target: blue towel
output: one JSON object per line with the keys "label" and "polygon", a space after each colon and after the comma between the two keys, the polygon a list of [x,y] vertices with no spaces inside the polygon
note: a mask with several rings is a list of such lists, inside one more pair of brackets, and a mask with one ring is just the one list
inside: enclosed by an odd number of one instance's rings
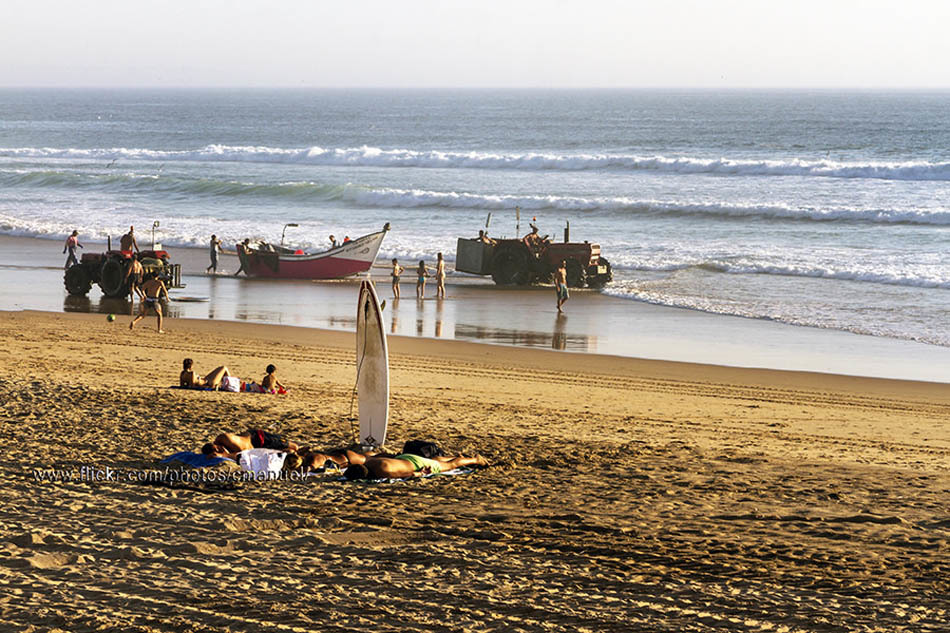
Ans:
{"label": "blue towel", "polygon": [[174,461],[179,461],[193,468],[198,468],[214,466],[227,461],[233,461],[228,458],[220,457],[210,457],[200,453],[195,453],[186,451],[174,454],[161,460],[160,463],[168,463]]}

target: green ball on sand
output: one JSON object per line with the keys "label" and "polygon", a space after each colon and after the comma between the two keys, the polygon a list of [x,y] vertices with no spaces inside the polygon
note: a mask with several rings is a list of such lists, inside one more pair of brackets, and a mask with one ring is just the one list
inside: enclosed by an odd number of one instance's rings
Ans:
{"label": "green ball on sand", "polygon": [[107,317],[107,321],[112,322],[114,322],[116,318],[114,314],[109,314]]}

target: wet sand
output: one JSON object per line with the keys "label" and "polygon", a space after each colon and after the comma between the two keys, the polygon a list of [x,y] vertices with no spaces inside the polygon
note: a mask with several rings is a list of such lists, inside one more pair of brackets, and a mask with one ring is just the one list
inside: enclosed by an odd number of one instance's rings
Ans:
{"label": "wet sand", "polygon": [[[387,268],[373,269],[381,296],[390,303],[383,315],[391,334],[449,340],[472,341],[527,347],[734,366],[812,371],[853,375],[950,382],[950,349],[926,344],[657,306],[608,296],[591,290],[573,291],[564,316],[557,315],[551,288],[497,288],[490,280],[458,274],[449,276],[447,300],[434,300],[435,284],[428,284],[426,301],[416,302],[414,283],[402,283],[402,298],[397,304],[392,301]],[[357,281],[320,282],[237,279],[228,274],[237,267],[236,257],[221,256],[220,276],[204,275],[209,258],[205,249],[169,248],[174,261],[182,264],[186,288],[170,292],[174,300],[165,308],[171,316],[353,330]],[[70,297],[63,289],[61,244],[48,240],[0,237],[0,310],[32,310],[129,314],[133,309],[131,302],[105,299],[95,287],[87,297]],[[99,252],[105,246],[87,243],[86,251]]]}
{"label": "wet sand", "polygon": [[[452,451],[485,453],[495,466],[472,474],[394,484],[350,484],[327,480],[250,482],[228,490],[122,482],[38,482],[34,469],[112,468],[121,473],[154,467],[156,458],[199,445],[221,429],[240,431],[252,423],[316,445],[339,445],[347,435],[355,365],[352,333],[205,320],[175,320],[167,336],[156,335],[152,317],[131,335],[124,316],[109,324],[102,315],[0,312],[0,417],[9,448],[0,470],[0,629],[7,631],[758,631],[945,631],[950,607],[947,542],[950,531],[950,392],[941,384],[732,368],[393,336],[391,447],[411,438],[431,438]],[[171,390],[183,356],[192,356],[200,370],[226,363],[241,377],[258,377],[271,361],[291,392],[281,397]]]}

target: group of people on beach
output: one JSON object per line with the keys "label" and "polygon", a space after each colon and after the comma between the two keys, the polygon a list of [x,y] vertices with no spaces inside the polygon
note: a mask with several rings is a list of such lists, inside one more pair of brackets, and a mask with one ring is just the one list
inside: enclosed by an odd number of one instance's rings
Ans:
{"label": "group of people on beach", "polygon": [[395,454],[363,449],[357,446],[321,451],[301,446],[294,442],[284,440],[281,436],[258,428],[252,428],[241,434],[223,432],[213,440],[202,446],[201,453],[210,458],[225,458],[239,461],[240,453],[255,449],[267,449],[289,453],[283,469],[300,469],[304,472],[314,472],[332,468],[341,470],[346,480],[410,479],[437,474],[465,467],[488,467],[490,462],[481,455],[470,457],[461,455],[449,456],[434,454],[428,457],[411,451],[409,442],[400,454]]}
{"label": "group of people on beach", "polygon": [[273,364],[266,365],[265,374],[259,384],[252,381],[242,381],[231,373],[227,366],[220,366],[203,376],[196,373],[193,359],[185,357],[179,379],[179,387],[186,389],[197,389],[239,391],[273,394],[286,393],[286,388],[276,377],[277,367]]}
{"label": "group of people on beach", "polygon": [[[427,279],[434,276],[437,284],[437,298],[445,299],[445,291],[446,267],[443,255],[440,251],[437,255],[436,267],[433,272],[426,264],[424,260],[420,260],[416,272],[416,297],[423,300],[425,296],[425,286]],[[401,295],[400,290],[400,282],[401,274],[406,271],[398,262],[398,258],[392,258],[391,280],[394,299],[399,299]]]}

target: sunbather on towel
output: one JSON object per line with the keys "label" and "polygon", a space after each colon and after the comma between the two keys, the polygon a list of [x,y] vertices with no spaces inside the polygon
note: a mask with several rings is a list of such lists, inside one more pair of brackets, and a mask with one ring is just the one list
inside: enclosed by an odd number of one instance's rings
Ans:
{"label": "sunbather on towel", "polygon": [[222,448],[226,451],[235,453],[254,448],[267,448],[295,452],[300,448],[296,443],[284,441],[279,435],[270,433],[261,429],[249,429],[245,434],[221,433],[211,444]]}
{"label": "sunbather on towel", "polygon": [[349,480],[366,479],[408,479],[442,472],[466,466],[488,467],[489,463],[485,458],[479,455],[472,457],[457,456],[453,457],[439,457],[431,459],[409,454],[404,454],[393,457],[373,456],[366,458],[363,464],[355,464],[348,467],[343,475]]}
{"label": "sunbather on towel", "polygon": [[190,357],[183,360],[183,369],[180,375],[180,387],[185,388],[205,388],[218,389],[221,385],[223,379],[229,376],[229,369],[225,366],[221,366],[213,370],[204,377],[197,376],[193,368],[193,361]]}

